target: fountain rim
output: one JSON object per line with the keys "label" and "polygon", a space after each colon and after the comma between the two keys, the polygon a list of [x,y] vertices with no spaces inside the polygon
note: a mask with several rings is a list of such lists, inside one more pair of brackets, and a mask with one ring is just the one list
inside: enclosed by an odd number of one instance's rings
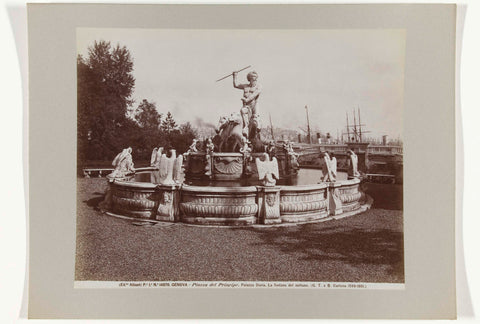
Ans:
{"label": "fountain rim", "polygon": [[[144,182],[127,180],[127,176],[119,179],[114,179],[114,183],[121,186],[144,189],[154,189],[158,187],[170,187],[172,186],[181,187],[182,191],[193,192],[197,191],[210,192],[216,192],[233,193],[237,192],[242,193],[253,192],[259,190],[257,189],[265,187],[260,185],[252,186],[231,187],[223,186],[198,186],[181,183],[169,184],[171,185],[163,184],[156,184],[148,182]],[[296,185],[280,185],[272,186],[287,191],[295,191],[302,192],[300,191],[323,189],[330,187],[338,187],[357,184],[361,182],[359,178],[351,178],[353,179],[340,180],[333,182],[322,182],[314,184]],[[157,170],[155,167],[145,167],[135,170],[141,172],[145,172]]]}

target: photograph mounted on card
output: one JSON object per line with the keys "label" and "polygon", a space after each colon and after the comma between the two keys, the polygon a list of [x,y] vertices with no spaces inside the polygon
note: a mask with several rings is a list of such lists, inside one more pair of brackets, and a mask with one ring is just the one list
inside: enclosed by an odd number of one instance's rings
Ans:
{"label": "photograph mounted on card", "polygon": [[[429,152],[433,146],[438,156],[454,155],[454,122],[454,118],[455,6],[345,5],[71,5],[29,5],[30,91],[30,162],[31,174],[29,316],[33,318],[247,318],[455,318],[454,226],[454,176],[444,177],[454,165],[454,159],[435,160]],[[57,177],[47,177],[41,166],[55,167]],[[197,300],[208,300],[219,308],[200,307]],[[248,313],[227,307],[228,303],[240,304]],[[314,306],[327,300],[332,307],[320,310]],[[252,308],[252,303],[267,299],[276,301]],[[289,304],[290,298],[301,298],[303,306]],[[120,300],[128,300],[129,307],[118,307]],[[440,286],[445,295],[433,294]],[[435,48],[435,62],[428,54]],[[59,154],[45,155],[54,148]],[[422,23],[428,15],[431,24]]]}

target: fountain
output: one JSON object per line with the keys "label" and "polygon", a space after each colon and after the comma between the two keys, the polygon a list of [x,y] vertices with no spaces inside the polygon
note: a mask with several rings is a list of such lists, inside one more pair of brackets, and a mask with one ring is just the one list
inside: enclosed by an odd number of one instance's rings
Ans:
{"label": "fountain", "polygon": [[258,86],[252,80],[256,81],[256,74],[249,73],[248,78],[251,84],[237,85],[234,71],[234,85],[245,92],[241,112],[220,118],[215,137],[202,141],[195,140],[184,155],[176,156],[175,150],[170,151],[170,158],[160,147],[153,150],[150,168],[134,169],[129,150],[122,152],[127,158],[128,171],[115,171],[107,177],[108,187],[102,209],[111,214],[146,219],[153,221],[176,222],[200,225],[238,226],[271,225],[314,222],[343,217],[363,212],[371,206],[371,199],[360,190],[360,180],[356,165],[358,160],[353,152],[349,154],[351,169],[349,175],[336,172],[336,160],[324,154],[324,165],[322,174],[319,170],[301,170],[297,161],[298,156],[288,140],[265,143],[260,138],[260,119],[254,108],[259,95]]}

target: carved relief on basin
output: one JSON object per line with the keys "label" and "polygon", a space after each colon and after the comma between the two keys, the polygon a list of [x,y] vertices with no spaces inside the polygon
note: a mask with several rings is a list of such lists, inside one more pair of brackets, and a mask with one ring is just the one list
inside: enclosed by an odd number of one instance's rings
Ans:
{"label": "carved relief on basin", "polygon": [[325,184],[316,184],[318,185],[298,186],[285,186],[281,188],[280,208],[281,218],[282,222],[295,222],[314,221],[328,216],[328,186]]}
{"label": "carved relief on basin", "polygon": [[256,187],[243,187],[231,188],[188,186],[184,185],[182,189],[182,196],[180,205],[181,215],[181,220],[187,223],[198,224],[221,225],[247,225],[256,223],[256,218],[258,210],[258,206],[256,202],[256,195],[257,191]]}

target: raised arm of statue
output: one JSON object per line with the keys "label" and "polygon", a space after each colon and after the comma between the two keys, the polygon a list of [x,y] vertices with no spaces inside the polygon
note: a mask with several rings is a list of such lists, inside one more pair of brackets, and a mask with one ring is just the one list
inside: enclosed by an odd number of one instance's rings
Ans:
{"label": "raised arm of statue", "polygon": [[249,85],[245,84],[239,84],[237,81],[237,76],[238,72],[234,72],[232,73],[233,79],[232,77],[233,81],[233,85],[234,87],[239,89],[243,89],[247,86]]}

